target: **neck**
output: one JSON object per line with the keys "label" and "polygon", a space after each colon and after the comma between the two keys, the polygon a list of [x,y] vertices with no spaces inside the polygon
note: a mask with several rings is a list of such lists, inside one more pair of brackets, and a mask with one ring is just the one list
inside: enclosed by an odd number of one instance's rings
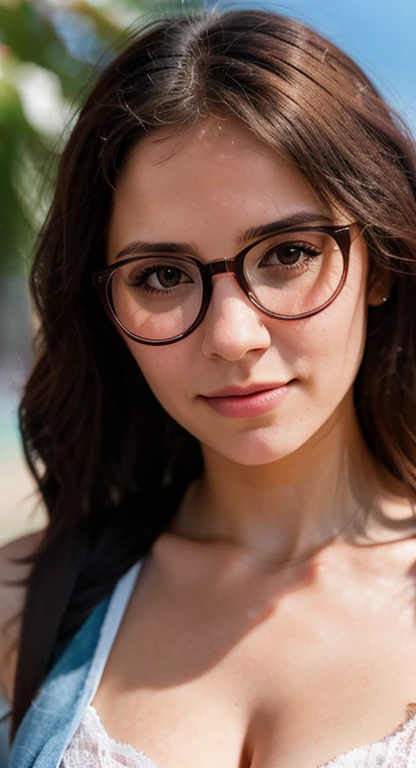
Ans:
{"label": "neck", "polygon": [[292,454],[269,464],[257,466],[246,466],[232,462],[203,445],[204,471],[202,477],[191,486],[174,524],[173,532],[198,540],[213,541],[226,541],[267,561],[281,562],[306,557],[338,537],[351,542],[366,539],[369,515],[380,496],[381,487],[374,462],[365,444],[351,408],[351,418],[335,418],[322,428],[313,438]]}

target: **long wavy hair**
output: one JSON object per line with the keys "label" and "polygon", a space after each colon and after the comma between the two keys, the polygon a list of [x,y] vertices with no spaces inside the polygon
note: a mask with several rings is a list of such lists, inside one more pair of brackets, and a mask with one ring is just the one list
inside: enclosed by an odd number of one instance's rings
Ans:
{"label": "long wavy hair", "polygon": [[71,636],[96,604],[166,528],[187,485],[203,471],[199,443],[168,416],[156,400],[126,346],[106,316],[90,279],[93,272],[105,266],[105,245],[115,179],[141,136],[163,125],[182,130],[209,116],[236,117],[263,141],[300,170],[322,201],[338,203],[363,226],[372,264],[379,264],[395,274],[390,302],[369,310],[367,343],[355,388],[355,403],[362,432],[373,455],[401,484],[409,496],[416,497],[416,170],[414,146],[409,131],[385,103],[363,72],[333,44],[297,21],[272,13],[248,10],[193,15],[154,23],[140,34],[108,65],[83,105],[59,165],[54,201],[39,239],[29,283],[40,323],[36,344],[36,361],[20,406],[20,425],[26,458],[50,520],[39,548],[33,557],[24,610],[13,705],[13,735],[51,665],[56,647]]}

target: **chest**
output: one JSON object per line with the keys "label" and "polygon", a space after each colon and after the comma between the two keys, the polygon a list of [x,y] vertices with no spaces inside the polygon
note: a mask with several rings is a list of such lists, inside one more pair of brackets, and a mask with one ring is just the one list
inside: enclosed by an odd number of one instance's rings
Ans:
{"label": "chest", "polygon": [[93,703],[111,737],[143,751],[162,768],[189,768],[222,765],[232,768],[315,768],[351,748],[382,739],[405,720],[407,704],[416,701],[416,634],[412,585],[406,580],[371,580],[346,586],[338,576],[308,588],[292,589],[263,579],[246,581],[233,575],[207,588],[185,590],[146,580],[131,602]]}

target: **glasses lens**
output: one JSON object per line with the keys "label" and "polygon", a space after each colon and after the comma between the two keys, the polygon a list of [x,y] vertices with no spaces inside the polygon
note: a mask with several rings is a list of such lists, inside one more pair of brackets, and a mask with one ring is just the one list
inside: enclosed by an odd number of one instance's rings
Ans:
{"label": "glasses lens", "polygon": [[109,285],[109,299],[115,315],[124,328],[142,339],[155,341],[173,338],[187,331],[196,319],[201,308],[203,293],[202,279],[198,267],[185,257],[159,256],[143,256],[118,268],[112,274]]}
{"label": "glasses lens", "polygon": [[336,241],[331,235],[315,231],[292,231],[288,233],[281,233],[261,242],[247,252],[244,262],[244,274],[252,293],[262,307],[270,312],[290,317],[318,309],[333,297],[341,283],[344,271],[344,261],[342,253]]}

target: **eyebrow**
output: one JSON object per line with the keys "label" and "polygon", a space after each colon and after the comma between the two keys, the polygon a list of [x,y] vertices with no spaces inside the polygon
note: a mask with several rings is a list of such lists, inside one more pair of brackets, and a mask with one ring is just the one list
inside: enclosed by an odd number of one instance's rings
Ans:
{"label": "eyebrow", "polygon": [[328,224],[333,224],[333,218],[321,212],[309,211],[301,211],[268,224],[252,228],[246,231],[236,241],[241,243],[266,235],[274,233],[276,231],[303,225],[324,222]]}
{"label": "eyebrow", "polygon": [[[311,211],[301,211],[267,224],[251,228],[247,230],[237,238],[236,242],[241,244],[245,242],[283,230],[300,226],[304,226],[310,224],[333,224],[333,218],[321,212]],[[168,254],[195,255],[195,249],[190,244],[177,242],[155,242],[133,241],[122,248],[115,258],[115,261],[135,255],[145,254],[159,254],[162,252]]]}

